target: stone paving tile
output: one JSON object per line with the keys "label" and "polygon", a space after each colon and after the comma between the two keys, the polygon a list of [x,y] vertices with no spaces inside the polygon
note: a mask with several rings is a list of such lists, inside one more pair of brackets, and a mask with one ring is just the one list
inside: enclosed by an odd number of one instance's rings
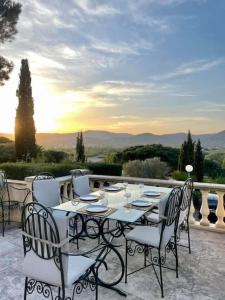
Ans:
{"label": "stone paving tile", "polygon": [[[205,232],[197,230],[191,230],[192,244],[192,253],[190,256],[187,249],[179,247],[179,261],[180,265],[179,272],[179,278],[177,279],[173,271],[167,270],[163,270],[165,300],[225,300],[225,235],[209,232]],[[23,255],[21,233],[21,229],[8,229],[4,238],[0,237],[0,300],[19,300],[23,299],[24,277],[21,271],[21,266]],[[99,286],[99,300],[118,300],[122,299],[135,300],[150,300],[161,299],[160,294],[160,289],[155,276],[153,269],[151,267],[129,276],[127,285],[123,281],[117,286],[128,293],[126,298],[125,298],[111,290]],[[113,279],[118,275],[119,267],[118,262],[113,255],[110,255],[108,262],[110,273],[102,272],[102,276],[105,278],[110,275]],[[129,270],[143,265],[143,256],[139,254],[129,258]],[[94,299],[94,293],[88,290],[74,298],[88,300]],[[97,241],[86,240],[80,242],[81,249],[87,248],[86,245],[92,247]],[[33,300],[45,299],[35,293],[27,298]],[[169,254],[167,263],[174,266],[174,257]],[[124,247],[120,247],[120,253],[124,258]],[[70,245],[73,251],[76,249],[76,245]],[[123,243],[122,238],[118,242]],[[186,242],[181,239],[181,243]],[[66,294],[69,295],[69,289]]]}

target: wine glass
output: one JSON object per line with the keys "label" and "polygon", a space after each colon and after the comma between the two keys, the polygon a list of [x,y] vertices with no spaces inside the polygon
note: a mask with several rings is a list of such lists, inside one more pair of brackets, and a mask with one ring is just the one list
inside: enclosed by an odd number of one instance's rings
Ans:
{"label": "wine glass", "polygon": [[75,206],[79,204],[79,197],[75,196],[75,198],[71,199],[72,206],[73,205]]}
{"label": "wine glass", "polygon": [[104,191],[101,191],[99,192],[100,196],[101,201],[100,199],[101,204],[106,205],[104,206],[108,206],[108,193],[107,193]]}
{"label": "wine glass", "polygon": [[143,191],[144,185],[145,184],[141,183],[137,186],[139,186],[140,193],[140,197],[144,196],[143,195]]}
{"label": "wine glass", "polygon": [[100,190],[99,193],[100,199],[106,198],[105,197],[106,193],[105,190]]}
{"label": "wine glass", "polygon": [[128,182],[123,182],[123,184],[125,191],[126,191],[128,184]]}
{"label": "wine glass", "polygon": [[124,196],[126,199],[127,205],[129,203],[128,200],[131,196],[131,192],[126,192],[125,191]]}

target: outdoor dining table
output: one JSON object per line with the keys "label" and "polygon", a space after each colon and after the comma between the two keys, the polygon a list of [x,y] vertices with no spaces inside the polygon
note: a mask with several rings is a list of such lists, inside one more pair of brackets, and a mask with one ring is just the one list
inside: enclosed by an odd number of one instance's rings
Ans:
{"label": "outdoor dining table", "polygon": [[[64,211],[68,213],[76,213],[81,224],[79,234],[75,237],[88,237],[91,239],[98,239],[99,242],[97,246],[85,253],[85,255],[97,253],[96,263],[96,267],[98,270],[98,284],[104,287],[114,290],[125,297],[127,294],[116,286],[122,281],[124,274],[124,261],[122,255],[117,249],[123,245],[115,243],[115,239],[122,237],[126,229],[128,229],[138,221],[146,222],[145,214],[153,208],[158,205],[160,200],[168,195],[172,189],[170,188],[150,186],[146,186],[142,184],[128,184],[118,183],[100,190],[98,190],[88,195],[91,199],[96,197],[96,201],[81,200],[85,198],[80,197],[63,203],[52,209]],[[106,261],[107,256],[112,254],[117,261],[118,276],[113,278],[105,275],[101,277],[100,267],[104,266],[107,271],[108,267]],[[107,210],[103,212],[89,212],[88,207],[93,204],[107,206]],[[135,206],[132,202],[136,200],[144,200],[145,206]],[[157,193],[153,197],[145,196],[149,192]],[[149,201],[149,205],[145,204]]]}

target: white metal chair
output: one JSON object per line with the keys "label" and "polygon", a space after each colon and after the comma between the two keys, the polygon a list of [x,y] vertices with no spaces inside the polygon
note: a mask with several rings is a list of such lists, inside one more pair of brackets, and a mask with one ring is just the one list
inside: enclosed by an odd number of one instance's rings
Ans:
{"label": "white metal chair", "polygon": [[[182,199],[180,213],[178,227],[178,240],[180,237],[180,231],[184,228],[186,229],[188,237],[188,245],[189,253],[191,253],[190,233],[189,226],[189,216],[191,203],[193,191],[193,180],[189,177],[185,182],[182,188]],[[159,214],[159,210],[154,210],[147,216],[147,220],[149,221],[151,225],[157,225],[160,221]],[[185,245],[178,244],[179,246],[186,247]]]}
{"label": "white metal chair", "polygon": [[88,194],[91,192],[89,181],[89,177],[88,175],[84,175],[82,176],[77,176],[79,177],[72,176],[72,180],[73,188],[74,197],[87,195]]}
{"label": "white metal chair", "polygon": [[[10,223],[11,221],[11,211],[16,209],[20,209],[20,208],[26,200],[28,195],[29,195],[30,191],[28,188],[19,188],[9,184],[5,172],[6,171],[0,170],[0,208],[2,227],[2,234],[4,238],[4,236],[6,223]],[[11,198],[10,193],[10,189],[12,189],[19,192],[23,192],[24,196],[24,198],[22,202],[18,200],[14,199]]]}
{"label": "white metal chair", "polygon": [[[69,201],[70,200],[62,196],[60,192],[60,186],[59,182],[55,179],[53,175],[49,173],[41,173],[35,177],[32,183],[32,190],[33,200],[41,204],[50,209],[56,206],[57,206],[62,202],[61,199],[63,197],[63,200]],[[79,237],[77,219],[77,214],[75,213],[71,213],[69,214],[63,211],[57,210],[52,210],[52,213],[54,217],[58,216],[60,217],[69,218],[70,230],[71,228],[70,234],[71,238],[76,240],[77,244],[78,249],[79,248],[78,239]],[[81,230],[79,231],[82,231],[82,227]]]}
{"label": "white metal chair", "polygon": [[[126,235],[126,245],[125,268],[125,282],[127,282],[128,275],[132,274],[145,268],[149,266],[152,266],[156,275],[159,284],[161,289],[161,296],[164,297],[163,284],[162,272],[162,268],[166,268],[171,269],[176,271],[176,275],[178,278],[178,260],[176,238],[172,239],[173,235],[176,237],[181,201],[181,188],[174,188],[171,192],[169,196],[164,198],[159,204],[159,217],[160,221],[157,227],[146,225],[145,226],[141,225],[137,226]],[[144,266],[128,274],[128,255],[133,256],[136,251],[144,254]],[[166,253],[171,250],[175,257],[176,263],[175,269],[170,268],[165,266],[166,258]],[[155,248],[159,254],[157,256],[153,256],[152,250]],[[155,265],[159,267],[159,276],[155,269]],[[133,241],[136,245],[133,249],[132,246]],[[163,256],[162,252],[165,251]]]}
{"label": "white metal chair", "polygon": [[[22,230],[24,254],[23,267],[23,272],[25,277],[24,299],[27,299],[27,295],[36,291],[38,295],[41,294],[46,298],[65,300],[66,299],[70,300],[74,299],[75,293],[80,293],[89,286],[92,290],[96,290],[96,299],[98,298],[97,279],[97,275],[94,269],[95,264],[95,260],[89,258],[81,255],[76,255],[68,253],[68,219],[60,216],[53,217],[51,211],[41,204],[36,202],[30,202],[24,208],[22,214]],[[66,297],[64,289],[73,287],[72,297]],[[57,287],[55,291],[51,287]],[[56,297],[53,296],[57,293]]]}

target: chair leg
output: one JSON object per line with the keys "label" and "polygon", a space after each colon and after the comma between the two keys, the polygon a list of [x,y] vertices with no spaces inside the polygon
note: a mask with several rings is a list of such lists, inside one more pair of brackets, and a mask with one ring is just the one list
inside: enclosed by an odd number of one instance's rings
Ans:
{"label": "chair leg", "polygon": [[79,241],[78,238],[79,240],[78,235],[78,226],[77,222],[78,222],[77,218],[75,216],[74,222],[75,230],[77,237],[76,242],[78,251],[79,249]]}
{"label": "chair leg", "polygon": [[5,222],[4,215],[4,211],[2,208],[2,235],[4,238],[5,228]]}
{"label": "chair leg", "polygon": [[127,250],[128,246],[127,248],[128,244],[127,240],[126,239],[125,252],[125,283],[127,283],[127,262],[128,264],[127,259],[127,252],[128,248]]}
{"label": "chair leg", "polygon": [[65,286],[62,286],[62,297],[59,299],[65,300]]}
{"label": "chair leg", "polygon": [[26,294],[27,288],[27,283],[28,279],[26,276],[25,280],[24,291],[24,300],[28,299],[27,298],[27,292]]}
{"label": "chair leg", "polygon": [[158,249],[158,253],[159,263],[160,279],[160,283],[161,293],[161,297],[164,298],[163,282],[162,275],[162,269],[161,260],[161,256],[160,249]]}
{"label": "chair leg", "polygon": [[96,286],[96,290],[95,299],[98,300],[98,271],[96,270],[95,278]]}
{"label": "chair leg", "polygon": [[189,223],[188,218],[187,221],[187,227],[188,241],[189,254],[191,254],[191,249],[190,236]]}
{"label": "chair leg", "polygon": [[144,264],[145,268],[147,264],[146,257],[147,259],[147,246],[144,246]]}
{"label": "chair leg", "polygon": [[175,252],[176,266],[176,278],[178,278],[178,269],[179,265],[178,258],[177,243],[177,237],[175,233],[174,240]]}

